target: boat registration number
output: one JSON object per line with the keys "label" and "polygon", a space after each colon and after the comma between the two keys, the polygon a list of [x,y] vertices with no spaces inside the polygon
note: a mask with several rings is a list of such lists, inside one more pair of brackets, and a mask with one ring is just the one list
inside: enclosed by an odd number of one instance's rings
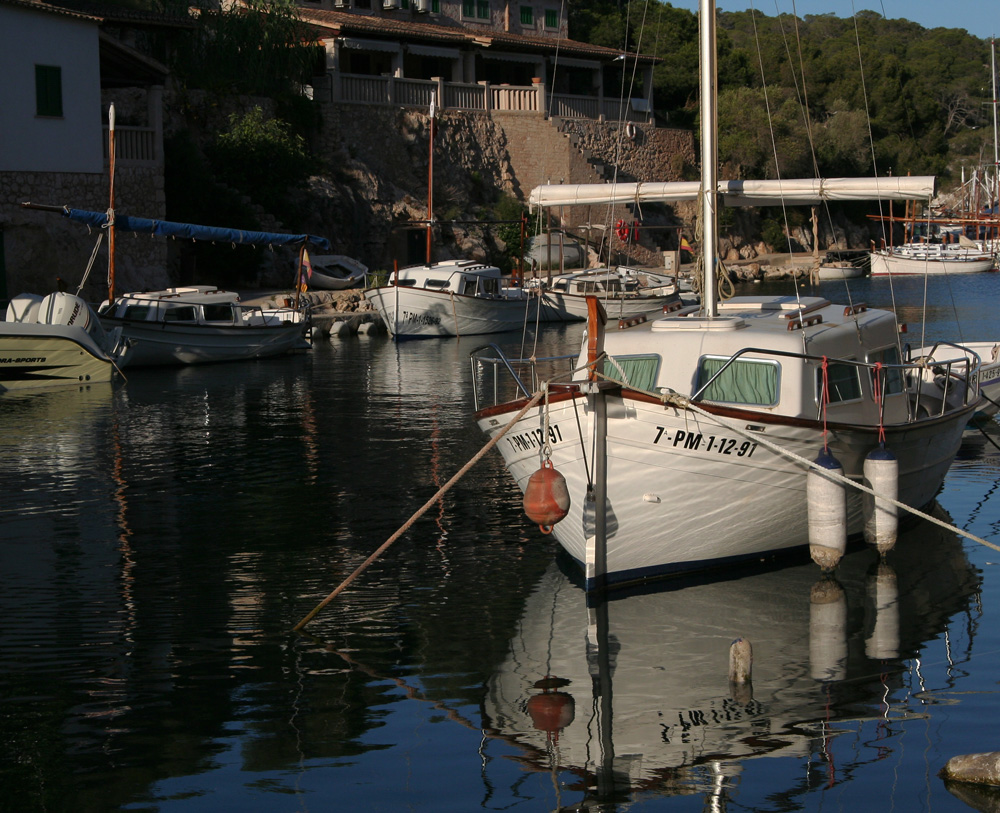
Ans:
{"label": "boat registration number", "polygon": [[757,442],[681,430],[676,430],[672,435],[663,426],[657,426],[655,436],[653,440],[653,444],[668,444],[691,451],[724,455],[735,455],[739,457],[751,457],[758,446]]}
{"label": "boat registration number", "polygon": [[[508,436],[506,439],[512,450],[516,452],[522,452],[540,448],[544,444],[545,431],[540,428],[530,431]],[[558,425],[552,424],[549,428],[549,444],[553,444],[562,441],[561,432]]]}
{"label": "boat registration number", "polygon": [[973,377],[973,382],[975,385],[982,386],[1000,379],[1000,365],[982,369]]}
{"label": "boat registration number", "polygon": [[403,323],[437,326],[441,324],[441,318],[432,314],[422,313],[415,313],[403,310],[401,313]]}

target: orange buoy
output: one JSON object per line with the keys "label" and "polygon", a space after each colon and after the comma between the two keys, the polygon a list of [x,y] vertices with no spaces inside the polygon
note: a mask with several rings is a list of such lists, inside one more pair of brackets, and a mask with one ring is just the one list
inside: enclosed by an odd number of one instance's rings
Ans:
{"label": "orange buoy", "polygon": [[573,721],[575,714],[575,701],[572,695],[564,692],[546,692],[530,697],[527,703],[527,710],[532,721],[533,726],[536,730],[543,731],[550,735],[556,735]]}
{"label": "orange buoy", "polygon": [[551,526],[563,519],[567,515],[570,505],[570,498],[564,477],[553,466],[550,460],[546,460],[540,469],[531,475],[526,486],[523,498],[523,509],[528,518],[538,524],[543,533],[551,533]]}

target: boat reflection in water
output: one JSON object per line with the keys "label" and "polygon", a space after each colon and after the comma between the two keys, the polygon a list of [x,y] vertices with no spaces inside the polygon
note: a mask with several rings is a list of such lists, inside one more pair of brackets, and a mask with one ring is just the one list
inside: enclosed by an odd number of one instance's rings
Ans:
{"label": "boat reflection in water", "polygon": [[[846,555],[833,577],[824,577],[811,562],[729,580],[621,594],[588,607],[586,595],[553,563],[528,599],[507,658],[490,682],[484,708],[486,730],[517,743],[530,769],[575,774],[580,780],[571,788],[597,803],[631,796],[701,794],[714,803],[726,798],[749,758],[783,757],[829,763],[830,782],[851,776],[850,766],[840,764],[835,775],[830,738],[866,720],[904,720],[925,715],[893,697],[905,684],[905,659],[920,656],[926,644],[946,631],[952,617],[968,610],[981,582],[956,535],[926,521],[902,536],[883,562],[869,548]],[[752,683],[729,684],[729,645],[741,636],[753,650]]]}

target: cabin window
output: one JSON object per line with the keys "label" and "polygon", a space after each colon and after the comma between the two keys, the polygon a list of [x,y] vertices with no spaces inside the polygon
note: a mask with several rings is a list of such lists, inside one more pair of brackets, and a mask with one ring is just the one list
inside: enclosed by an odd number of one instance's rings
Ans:
{"label": "cabin window", "polygon": [[531,6],[520,6],[520,21],[522,25],[531,26],[534,24],[533,9]]}
{"label": "cabin window", "polygon": [[607,358],[602,362],[601,373],[616,380],[622,380],[630,387],[637,390],[652,391],[655,387],[660,359],[659,355],[639,355]]}
{"label": "cabin window", "polygon": [[63,117],[63,106],[61,76],[61,66],[35,65],[36,105],[36,115],[48,117]]}
{"label": "cabin window", "polygon": [[[860,400],[861,396],[861,388],[859,372],[859,368],[853,365],[835,362],[829,362],[827,369],[826,377],[829,387],[829,403],[833,404],[848,401]],[[821,397],[820,404],[822,402],[824,374],[821,366],[817,370],[817,391]]]}
{"label": "cabin window", "polygon": [[547,9],[545,12],[545,28],[557,28],[558,26],[559,15],[557,10]]}
{"label": "cabin window", "polygon": [[463,278],[463,283],[462,294],[471,296],[475,296],[477,292],[477,278]]}
{"label": "cabin window", "polygon": [[[900,394],[904,389],[903,372],[898,366],[890,369],[882,369],[881,374],[881,384],[885,395]],[[900,357],[898,348],[894,346],[870,353],[868,359],[870,363],[881,363],[885,365],[900,365]],[[875,382],[875,371],[871,370],[873,392],[876,391]]]}
{"label": "cabin window", "polygon": [[208,304],[203,307],[205,322],[220,322],[233,323],[234,317],[232,306],[228,305],[217,305]]}
{"label": "cabin window", "polygon": [[450,285],[448,280],[438,280],[428,279],[425,283],[425,287],[430,288],[439,288],[441,289],[446,288]]}
{"label": "cabin window", "polygon": [[401,287],[412,287],[416,285],[416,281],[412,279],[400,279],[396,284]]}
{"label": "cabin window", "polygon": [[500,293],[499,280],[494,278],[483,278],[483,286],[484,292],[488,295],[499,296]]}
{"label": "cabin window", "polygon": [[173,306],[166,309],[163,316],[164,322],[197,322],[197,317],[196,308],[193,306]]}
{"label": "cabin window", "polygon": [[[729,359],[725,357],[706,357],[700,359],[696,385],[696,391],[701,393],[701,398],[706,401],[761,406],[774,406],[778,401],[778,383],[780,366],[774,361],[747,359],[738,359],[726,366]],[[713,381],[711,380],[724,366],[725,370]],[[710,380],[710,385],[701,391]]]}
{"label": "cabin window", "polygon": [[147,305],[127,305],[123,314],[123,318],[132,320],[143,321],[147,319],[151,308]]}

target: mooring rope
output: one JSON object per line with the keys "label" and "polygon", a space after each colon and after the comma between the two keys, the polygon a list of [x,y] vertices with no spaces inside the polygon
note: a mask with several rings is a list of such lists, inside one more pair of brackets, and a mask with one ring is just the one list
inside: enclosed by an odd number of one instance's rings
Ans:
{"label": "mooring rope", "polygon": [[867,486],[819,465],[757,434],[751,433],[740,426],[697,406],[687,397],[674,392],[661,393],[642,390],[597,372],[598,376],[638,392],[661,400],[664,404],[691,411],[758,443],[778,454],[814,469],[830,479],[849,485],[880,500],[905,510],[912,514],[966,538],[1000,552],[1000,546],[986,540],[890,497],[879,494]]}
{"label": "mooring rope", "polygon": [[533,407],[539,402],[548,388],[548,382],[543,382],[542,388],[534,393],[528,401],[514,417],[495,435],[446,483],[384,543],[374,552],[350,575],[294,627],[293,631],[299,631],[309,623],[322,609],[348,586],[404,533],[456,483]]}

